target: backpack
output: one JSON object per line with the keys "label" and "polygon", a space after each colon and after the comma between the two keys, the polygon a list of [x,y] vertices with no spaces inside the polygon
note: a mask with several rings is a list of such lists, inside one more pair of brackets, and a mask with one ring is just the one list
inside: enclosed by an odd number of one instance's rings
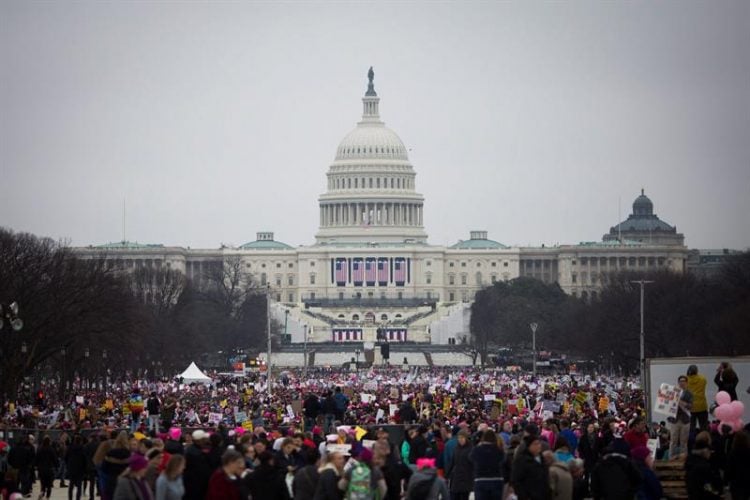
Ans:
{"label": "backpack", "polygon": [[374,496],[371,485],[371,470],[365,463],[358,463],[352,470],[345,497],[346,500],[372,500]]}

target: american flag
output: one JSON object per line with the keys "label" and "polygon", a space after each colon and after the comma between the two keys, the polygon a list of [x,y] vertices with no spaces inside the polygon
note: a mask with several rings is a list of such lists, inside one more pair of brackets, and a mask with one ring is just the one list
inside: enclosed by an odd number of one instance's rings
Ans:
{"label": "american flag", "polygon": [[383,286],[387,285],[388,279],[388,267],[386,258],[379,258],[377,264],[377,277],[379,285]]}
{"label": "american flag", "polygon": [[396,258],[394,261],[394,281],[398,284],[403,284],[406,280],[406,264],[403,258]]}
{"label": "american flag", "polygon": [[364,280],[364,268],[363,263],[361,258],[354,258],[352,265],[352,280],[355,285],[360,285]]}
{"label": "american flag", "polygon": [[345,259],[341,258],[336,260],[335,268],[336,270],[335,277],[337,284],[342,285],[346,283],[347,279],[347,267]]}
{"label": "american flag", "polygon": [[365,267],[366,281],[368,285],[374,284],[376,280],[376,265],[375,258],[367,258],[366,260]]}

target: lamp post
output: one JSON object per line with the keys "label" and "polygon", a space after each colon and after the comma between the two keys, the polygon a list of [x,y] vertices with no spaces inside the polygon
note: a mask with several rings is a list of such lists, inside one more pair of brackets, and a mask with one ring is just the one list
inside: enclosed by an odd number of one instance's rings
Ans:
{"label": "lamp post", "polygon": [[287,338],[288,333],[288,325],[289,309],[286,309],[285,312],[284,331],[284,336],[283,340],[286,344],[288,337]]}
{"label": "lamp post", "polygon": [[303,326],[304,337],[303,342],[304,361],[303,372],[303,378],[306,378],[307,373],[308,361],[307,342],[308,340],[307,335],[307,331],[308,327],[305,323]]}
{"label": "lamp post", "polygon": [[272,345],[271,324],[270,311],[271,291],[270,284],[267,284],[266,291],[266,313],[267,345],[267,392],[270,399],[272,396],[272,364],[271,360],[272,352]]}
{"label": "lamp post", "polygon": [[538,323],[533,322],[529,325],[532,332],[532,352],[533,350],[532,368],[533,376],[536,377],[537,373],[537,362],[536,339],[536,332],[538,327]]}
{"label": "lamp post", "polygon": [[645,285],[655,282],[653,280],[632,280],[630,283],[639,284],[640,288],[640,333],[639,337],[640,343],[640,357],[639,361],[641,389],[643,391],[645,408],[648,411],[648,402],[649,398],[646,394],[645,363],[645,343],[644,320],[644,295]]}
{"label": "lamp post", "polygon": [[61,392],[63,400],[65,399],[67,379],[66,374],[66,356],[67,352],[65,347],[62,347],[60,351],[63,361],[63,366],[61,382]]}
{"label": "lamp post", "polygon": [[358,347],[356,350],[355,348],[356,363],[355,367],[356,366],[358,372],[359,359],[361,351]]}
{"label": "lamp post", "polygon": [[102,378],[103,390],[106,390],[107,382],[107,364],[106,366],[107,360],[107,350],[103,348],[102,352],[102,356],[104,369],[103,375],[104,374]]}

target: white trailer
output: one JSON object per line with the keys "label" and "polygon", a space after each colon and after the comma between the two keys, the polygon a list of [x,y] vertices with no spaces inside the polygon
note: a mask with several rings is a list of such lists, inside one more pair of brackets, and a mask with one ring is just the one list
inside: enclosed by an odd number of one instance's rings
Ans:
{"label": "white trailer", "polygon": [[739,382],[736,389],[738,399],[744,403],[745,409],[742,419],[746,424],[750,419],[750,394],[746,391],[750,385],[750,355],[740,357],[693,357],[655,358],[646,360],[646,390],[649,395],[648,406],[650,420],[662,420],[666,418],[659,415],[653,415],[652,410],[655,406],[657,391],[662,383],[676,385],[679,375],[686,375],[689,365],[697,365],[699,373],[707,378],[706,396],[709,407],[714,403],[717,390],[714,380],[717,368],[721,362],[730,362],[738,376]]}

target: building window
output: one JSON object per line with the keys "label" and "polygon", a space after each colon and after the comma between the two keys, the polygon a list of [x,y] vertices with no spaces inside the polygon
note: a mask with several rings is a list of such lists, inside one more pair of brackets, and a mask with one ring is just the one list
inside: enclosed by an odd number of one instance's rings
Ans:
{"label": "building window", "polygon": [[338,297],[339,300],[343,300],[344,298],[344,294],[343,292],[339,292]]}
{"label": "building window", "polygon": [[577,283],[577,276],[574,272],[572,275],[572,283]]}
{"label": "building window", "polygon": [[398,291],[397,298],[400,299],[398,300],[403,299],[403,292]]}
{"label": "building window", "polygon": [[452,267],[450,268],[454,267],[454,262],[449,262],[449,267]]}
{"label": "building window", "polygon": [[276,302],[281,302],[281,294],[276,294],[276,299],[275,297]]}
{"label": "building window", "polygon": [[427,261],[426,264],[426,266],[430,267],[431,265],[431,261]]}
{"label": "building window", "polygon": [[491,276],[491,283],[494,284],[497,282],[497,275],[493,274]]}
{"label": "building window", "polygon": [[380,318],[382,322],[383,321],[388,321],[388,317],[387,314],[382,314]]}
{"label": "building window", "polygon": [[466,267],[466,262],[462,262],[461,265],[461,267]]}
{"label": "building window", "polygon": [[310,294],[310,299],[313,300],[315,299],[315,294],[316,293],[312,292]]}
{"label": "building window", "polygon": [[479,272],[477,272],[476,275],[476,284],[480,286],[482,285],[482,274]]}
{"label": "building window", "polygon": [[572,260],[571,265],[575,266],[576,264],[576,260]]}
{"label": "building window", "polygon": [[370,291],[369,293],[368,291],[368,298],[372,298],[374,297],[374,293]]}
{"label": "building window", "polygon": [[432,283],[432,279],[431,274],[427,274],[425,277],[426,281],[426,284],[430,284]]}
{"label": "building window", "polygon": [[448,340],[448,344],[451,345],[456,345],[456,339],[453,337],[449,337]]}
{"label": "building window", "polygon": [[266,264],[264,263],[262,264],[261,265],[262,268],[266,268]]}
{"label": "building window", "polygon": [[263,286],[267,285],[267,277],[266,273],[262,273],[261,276],[261,285]]}
{"label": "building window", "polygon": [[451,274],[449,276],[449,283],[450,285],[454,285],[455,283],[455,275]]}
{"label": "building window", "polygon": [[293,263],[289,263],[288,266],[288,268],[293,268],[294,264]]}
{"label": "building window", "polygon": [[281,276],[277,276],[276,279],[276,286],[281,286],[282,282],[282,280]]}
{"label": "building window", "polygon": [[294,302],[294,293],[289,293],[288,298],[288,302]]}
{"label": "building window", "polygon": [[281,263],[277,263],[276,266],[277,268],[281,268]]}
{"label": "building window", "polygon": [[294,284],[294,277],[292,276],[288,276],[288,284],[289,286],[293,286]]}
{"label": "building window", "polygon": [[503,264],[504,267],[508,267],[508,263],[506,260]]}
{"label": "building window", "polygon": [[455,301],[455,296],[454,292],[449,292],[449,301],[451,302]]}
{"label": "building window", "polygon": [[462,285],[466,285],[467,283],[467,276],[466,274],[462,274],[461,277],[461,283]]}
{"label": "building window", "polygon": [[479,262],[477,262],[477,267],[476,265],[477,268],[481,267],[481,263]]}
{"label": "building window", "polygon": [[496,262],[492,262],[491,265],[491,267],[497,267],[497,263]]}
{"label": "building window", "polygon": [[312,267],[315,267],[315,261],[310,261],[309,265]]}
{"label": "building window", "polygon": [[317,276],[313,273],[311,273],[310,276],[310,284],[315,284],[315,276]]}
{"label": "building window", "polygon": [[431,291],[427,291],[426,293],[426,297],[427,299],[431,299],[432,297],[432,293]]}

